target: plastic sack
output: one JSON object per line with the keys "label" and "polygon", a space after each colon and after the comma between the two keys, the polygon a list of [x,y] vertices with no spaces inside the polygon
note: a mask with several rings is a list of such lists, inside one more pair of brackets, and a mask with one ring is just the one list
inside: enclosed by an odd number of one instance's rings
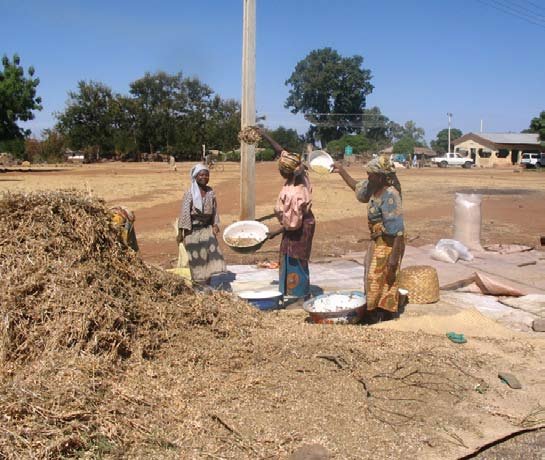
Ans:
{"label": "plastic sack", "polygon": [[480,243],[482,216],[481,215],[481,207],[482,195],[478,194],[468,194],[456,193],[454,212],[454,232],[453,239],[459,241],[469,249],[481,251],[483,250]]}
{"label": "plastic sack", "polygon": [[442,239],[437,243],[436,248],[452,248],[459,254],[459,258],[466,261],[470,261],[474,259],[474,257],[467,247],[465,246],[459,241],[452,239]]}
{"label": "plastic sack", "polygon": [[451,263],[455,263],[459,259],[459,255],[457,251],[453,248],[448,246],[444,247],[437,248],[437,245],[431,253],[432,259],[444,262]]}
{"label": "plastic sack", "polygon": [[450,263],[455,263],[459,259],[470,261],[474,258],[470,251],[461,243],[459,241],[451,239],[441,239],[436,245],[431,255],[433,259]]}

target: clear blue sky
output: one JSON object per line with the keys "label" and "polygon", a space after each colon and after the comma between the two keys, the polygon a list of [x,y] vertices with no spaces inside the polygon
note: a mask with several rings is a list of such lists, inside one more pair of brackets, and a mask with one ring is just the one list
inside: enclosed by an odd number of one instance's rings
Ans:
{"label": "clear blue sky", "polygon": [[[521,131],[545,106],[545,0],[257,0],[257,68],[256,101],[258,112],[266,115],[269,127],[281,125],[305,132],[306,122],[282,107],[289,91],[284,84],[298,62],[314,49],[331,46],[344,56],[358,54],[364,56],[364,66],[372,71],[374,90],[368,99],[368,107],[376,105],[392,120],[401,123],[411,119],[425,129],[428,141],[447,125],[447,112],[453,112],[453,125],[465,132],[479,130],[483,118],[485,132]],[[41,81],[38,93],[42,96],[44,109],[29,126],[35,134],[55,123],[54,112],[63,110],[69,90],[75,89],[79,80],[97,80],[105,83],[118,92],[127,94],[129,83],[149,72],[163,70],[198,77],[223,97],[240,99],[242,15],[242,0],[115,0],[0,0],[0,54],[19,54],[25,67],[33,65]]]}

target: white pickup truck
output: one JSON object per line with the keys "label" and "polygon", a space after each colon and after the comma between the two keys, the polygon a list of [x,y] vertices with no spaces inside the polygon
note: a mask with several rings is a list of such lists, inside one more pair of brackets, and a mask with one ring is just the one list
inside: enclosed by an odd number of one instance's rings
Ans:
{"label": "white pickup truck", "polygon": [[469,168],[473,167],[474,163],[472,159],[467,157],[463,157],[456,153],[445,153],[443,156],[432,158],[432,162],[437,164],[438,167],[461,166],[465,168]]}

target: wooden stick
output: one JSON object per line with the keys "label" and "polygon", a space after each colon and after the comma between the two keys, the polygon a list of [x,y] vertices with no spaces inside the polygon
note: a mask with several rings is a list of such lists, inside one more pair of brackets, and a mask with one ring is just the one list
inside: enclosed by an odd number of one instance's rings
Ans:
{"label": "wooden stick", "polygon": [[440,287],[441,290],[454,290],[467,286],[476,281],[476,277],[474,273],[471,277],[459,280],[456,281],[448,284],[446,284]]}
{"label": "wooden stick", "polygon": [[526,266],[535,265],[537,264],[537,261],[529,261],[531,262],[526,262],[518,264],[517,267],[522,267]]}

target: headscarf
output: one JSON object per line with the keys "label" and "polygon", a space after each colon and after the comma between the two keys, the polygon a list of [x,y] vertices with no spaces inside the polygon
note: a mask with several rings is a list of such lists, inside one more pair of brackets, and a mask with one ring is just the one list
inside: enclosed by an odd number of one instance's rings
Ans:
{"label": "headscarf", "polygon": [[293,153],[283,150],[278,161],[278,167],[280,171],[288,174],[292,174],[298,169],[302,162],[300,154]]}
{"label": "headscarf", "polygon": [[192,168],[190,173],[191,185],[190,190],[192,195],[193,205],[194,207],[202,212],[203,210],[203,204],[201,192],[199,186],[196,181],[196,177],[202,170],[209,171],[208,167],[203,164],[197,164]]}
{"label": "headscarf", "polygon": [[388,157],[385,156],[381,156],[373,159],[366,165],[366,169],[368,173],[387,174],[395,173],[395,167]]}

